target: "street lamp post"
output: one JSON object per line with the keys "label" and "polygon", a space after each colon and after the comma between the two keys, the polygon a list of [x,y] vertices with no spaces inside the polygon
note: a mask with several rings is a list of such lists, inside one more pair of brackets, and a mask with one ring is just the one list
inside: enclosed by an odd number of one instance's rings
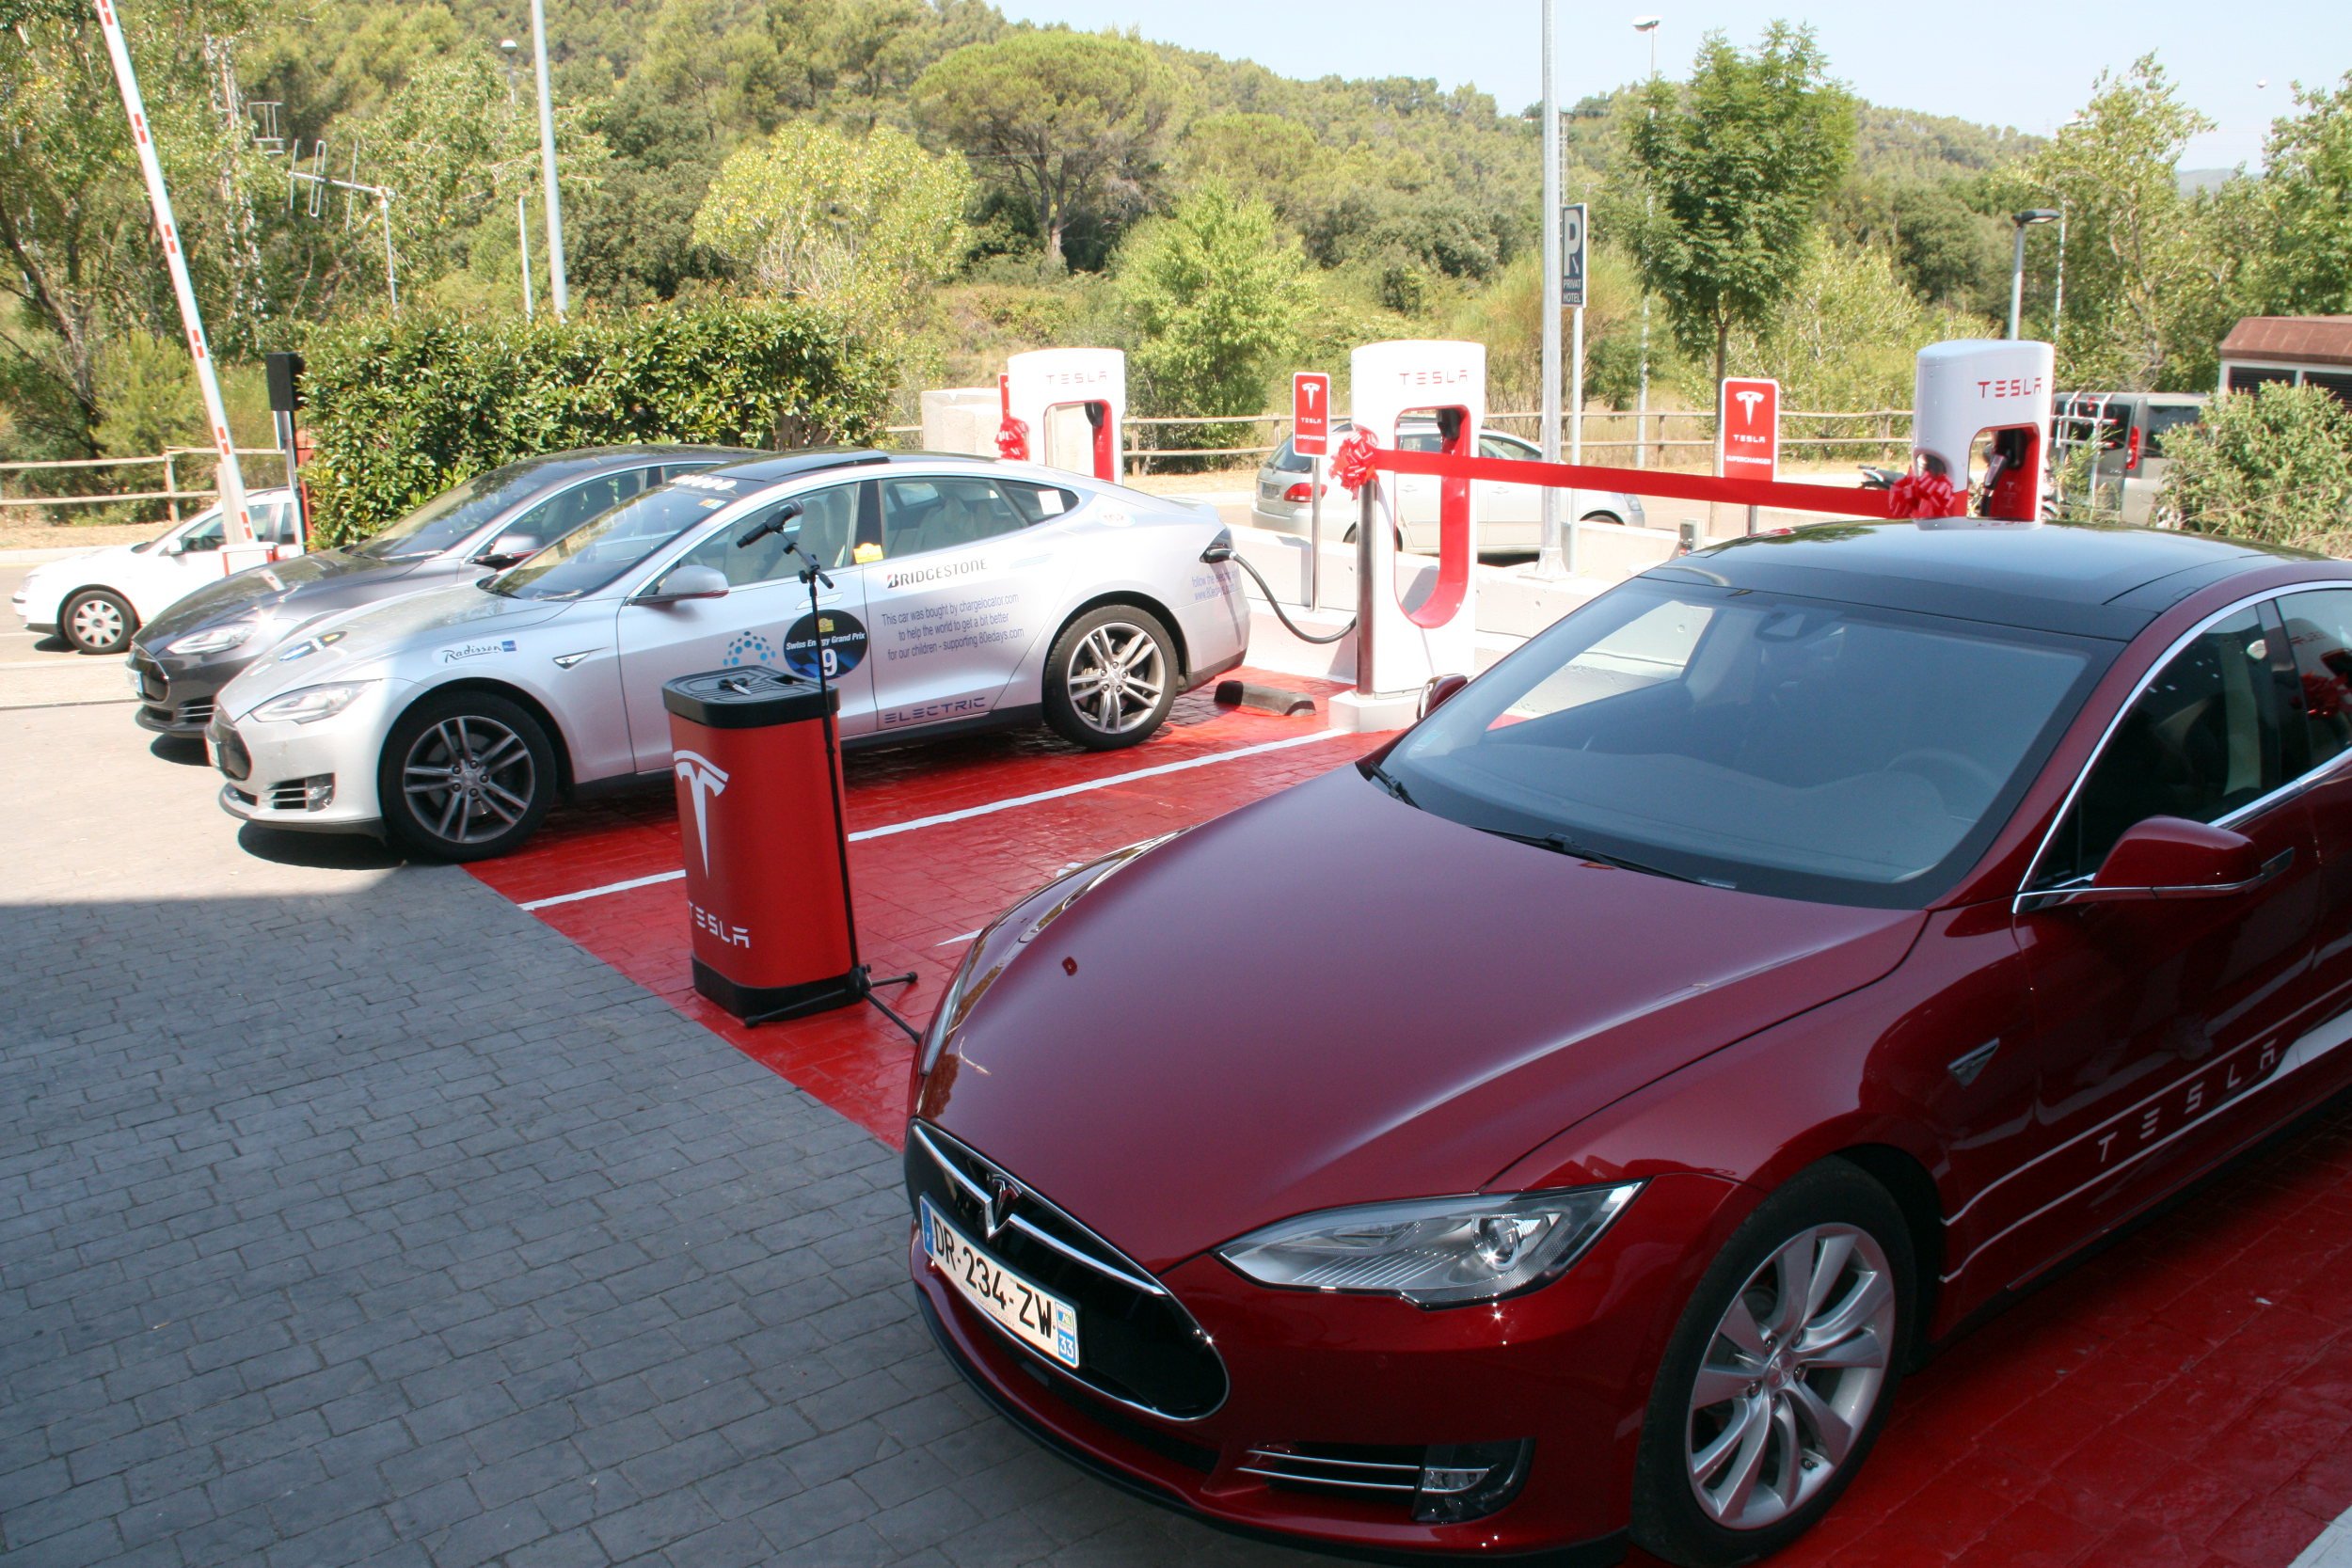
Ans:
{"label": "street lamp post", "polygon": [[[1635,436],[1637,467],[1647,467],[1646,420],[1649,388],[1649,359],[1650,305],[1649,293],[1645,285],[1641,309],[1639,370]],[[1655,82],[1657,74],[1657,36],[1662,18],[1654,14],[1633,18],[1632,25],[1636,31],[1646,36],[1649,43],[1649,80]],[[1645,222],[1654,214],[1654,193],[1645,191]]]}
{"label": "street lamp post", "polygon": [[551,305],[557,320],[563,322],[568,315],[568,293],[553,128],[544,9],[544,0],[532,0],[531,9],[532,24],[550,277]]}
{"label": "street lamp post", "polygon": [[[518,188],[516,201],[522,300],[526,322],[532,320],[534,313],[531,256],[528,231],[526,193]],[[518,45],[516,40],[506,38],[501,40],[500,47],[505,68],[511,107],[516,102],[515,57]]]}
{"label": "street lamp post", "polygon": [[[1539,444],[1544,462],[1556,464],[1560,457],[1561,408],[1561,293],[1562,236],[1560,230],[1560,139],[1554,79],[1554,0],[1541,0],[1541,188],[1543,283],[1540,348]],[[1566,571],[1559,490],[1548,485],[1541,492],[1539,558],[1541,570],[1550,576]]]}
{"label": "street lamp post", "polygon": [[2012,341],[2020,337],[2026,235],[2029,226],[2059,220],[2061,214],[2057,209],[2031,209],[2013,213],[2014,237],[2011,293],[2008,336]]}

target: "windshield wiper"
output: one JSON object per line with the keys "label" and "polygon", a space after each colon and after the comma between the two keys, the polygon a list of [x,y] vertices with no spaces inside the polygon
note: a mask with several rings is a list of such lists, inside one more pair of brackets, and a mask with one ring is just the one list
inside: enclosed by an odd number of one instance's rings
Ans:
{"label": "windshield wiper", "polygon": [[1531,834],[1492,828],[1483,828],[1478,831],[1600,864],[1673,880],[1727,888],[1733,884],[1681,874],[1629,858],[1596,849],[1576,840],[1566,833]]}
{"label": "windshield wiper", "polygon": [[1418,804],[1405,785],[1378,765],[1371,765],[1364,769],[1364,776],[1383,788],[1396,800],[1418,810]]}

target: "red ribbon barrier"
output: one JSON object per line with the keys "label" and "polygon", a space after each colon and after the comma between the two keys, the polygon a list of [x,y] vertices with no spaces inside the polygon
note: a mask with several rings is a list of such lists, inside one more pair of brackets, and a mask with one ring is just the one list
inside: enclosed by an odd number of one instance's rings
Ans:
{"label": "red ribbon barrier", "polygon": [[1357,493],[1372,475],[1375,458],[1381,451],[1367,432],[1357,430],[1343,441],[1332,454],[1332,471],[1334,479],[1351,495]]}
{"label": "red ribbon barrier", "polygon": [[1010,461],[1027,461],[1029,454],[1027,440],[1028,427],[1026,421],[1014,418],[1008,414],[1002,419],[995,439],[1000,458]]}
{"label": "red ribbon barrier", "polygon": [[[1678,499],[1765,506],[1875,518],[1922,515],[1895,513],[1888,490],[1712,477],[1642,469],[1475,457],[1375,448],[1365,467],[1391,472],[1600,490],[1618,490]],[[1343,477],[1339,455],[1335,454],[1334,476]],[[1926,515],[1960,515],[1957,506],[1952,512]]]}

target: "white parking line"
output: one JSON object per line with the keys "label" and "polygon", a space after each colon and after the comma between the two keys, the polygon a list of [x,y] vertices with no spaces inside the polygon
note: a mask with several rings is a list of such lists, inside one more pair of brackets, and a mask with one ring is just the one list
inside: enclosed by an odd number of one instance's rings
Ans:
{"label": "white parking line", "polygon": [[[1165,764],[850,833],[850,842],[861,842],[964,820],[1154,777],[1162,776],[1305,745],[1359,732],[1332,728],[1203,756]],[[521,903],[518,908],[531,912],[684,879],[683,869],[625,880]]]}

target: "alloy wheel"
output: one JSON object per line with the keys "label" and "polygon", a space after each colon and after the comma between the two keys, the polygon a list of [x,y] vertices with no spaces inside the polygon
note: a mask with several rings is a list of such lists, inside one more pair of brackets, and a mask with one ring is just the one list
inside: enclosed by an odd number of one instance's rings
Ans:
{"label": "alloy wheel", "polygon": [[1771,1527],[1802,1507],[1839,1472],[1867,1424],[1887,1380],[1895,1341],[1897,1293],[1888,1257],[1874,1237],[1852,1226],[1831,1224],[1808,1228],[1787,1242],[1757,1268],[1730,1303],[1708,1345],[1690,1398],[1685,1453],[1691,1487],[1706,1516],[1723,1528],[1748,1531]]}
{"label": "alloy wheel", "polygon": [[440,721],[417,736],[403,766],[404,787],[418,823],[451,845],[479,844],[497,837],[516,824],[530,808],[536,788],[536,773],[530,748],[508,725],[484,716],[461,714]]}
{"label": "alloy wheel", "polygon": [[119,607],[108,599],[94,595],[81,600],[74,605],[70,621],[73,640],[83,646],[107,652],[118,646],[127,632],[125,618]]}
{"label": "alloy wheel", "polygon": [[1067,685],[1072,709],[1090,728],[1106,735],[1123,735],[1149,721],[1157,709],[1167,688],[1166,661],[1156,639],[1142,628],[1125,622],[1108,622],[1090,630],[1071,654]]}

